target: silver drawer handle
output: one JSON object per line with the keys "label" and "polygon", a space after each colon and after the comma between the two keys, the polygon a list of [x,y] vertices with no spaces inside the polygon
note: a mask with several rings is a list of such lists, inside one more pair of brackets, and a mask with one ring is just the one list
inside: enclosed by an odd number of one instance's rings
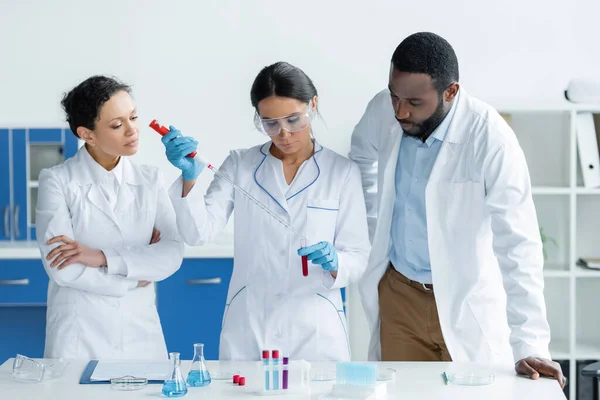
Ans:
{"label": "silver drawer handle", "polygon": [[221,278],[211,278],[209,279],[190,279],[186,282],[191,285],[197,285],[216,284],[221,284],[222,280]]}
{"label": "silver drawer handle", "polygon": [[14,280],[0,280],[0,285],[29,285],[30,282],[29,279],[18,279]]}
{"label": "silver drawer handle", "polygon": [[14,212],[14,226],[15,238],[17,238],[20,236],[19,225],[19,206],[18,203],[15,207]]}
{"label": "silver drawer handle", "polygon": [[8,238],[10,234],[9,227],[9,207],[10,206],[6,205],[4,211],[4,229],[5,237],[7,237]]}

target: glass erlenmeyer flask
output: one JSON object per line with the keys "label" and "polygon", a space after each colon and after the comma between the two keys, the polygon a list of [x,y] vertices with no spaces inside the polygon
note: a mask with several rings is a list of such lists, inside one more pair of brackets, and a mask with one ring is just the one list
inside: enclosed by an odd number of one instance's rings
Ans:
{"label": "glass erlenmeyer flask", "polygon": [[169,357],[171,364],[171,371],[168,379],[164,381],[162,390],[162,394],[167,397],[179,397],[184,396],[187,392],[187,386],[183,376],[180,369],[180,353],[176,352],[171,352],[173,353],[169,353]]}
{"label": "glass erlenmeyer flask", "polygon": [[204,344],[198,343],[194,345],[194,359],[193,357],[192,365],[187,378],[187,382],[190,386],[197,387],[207,386],[211,383],[211,379],[210,374],[203,354],[203,350]]}

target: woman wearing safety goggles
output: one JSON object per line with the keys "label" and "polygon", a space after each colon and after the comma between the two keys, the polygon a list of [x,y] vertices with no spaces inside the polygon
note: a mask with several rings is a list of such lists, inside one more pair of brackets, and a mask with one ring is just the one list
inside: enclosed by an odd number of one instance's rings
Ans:
{"label": "woman wearing safety goggles", "polygon": [[[312,135],[311,123],[317,111],[317,91],[312,81],[303,71],[287,63],[279,62],[263,69],[255,79],[250,95],[255,114],[255,127],[270,138],[265,144],[247,149],[231,151],[219,170],[294,229],[296,233],[279,222],[235,189],[226,179],[216,176],[206,191],[194,184],[204,166],[199,161],[185,156],[194,151],[202,152],[194,138],[184,136],[173,127],[163,138],[168,160],[183,173],[170,188],[170,195],[176,212],[179,231],[188,245],[202,245],[212,240],[226,224],[234,208],[234,265],[223,320],[220,344],[220,359],[259,360],[262,349],[280,349],[294,359],[317,360],[350,360],[350,353],[345,315],[340,289],[357,281],[364,273],[370,248],[365,207],[358,167],[348,159],[320,145]],[[310,264],[308,276],[303,276],[300,256],[307,256]],[[301,246],[298,231],[308,243]]]}

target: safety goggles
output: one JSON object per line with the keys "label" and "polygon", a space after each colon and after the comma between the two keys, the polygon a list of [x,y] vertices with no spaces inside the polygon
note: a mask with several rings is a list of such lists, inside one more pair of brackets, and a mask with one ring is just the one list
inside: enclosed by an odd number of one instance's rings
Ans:
{"label": "safety goggles", "polygon": [[12,377],[17,380],[25,382],[39,382],[55,378],[62,376],[66,367],[69,363],[62,358],[58,359],[48,359],[36,360],[17,353],[13,363]]}
{"label": "safety goggles", "polygon": [[282,117],[270,119],[263,119],[258,115],[258,111],[255,115],[254,123],[257,130],[269,136],[278,136],[282,130],[286,130],[287,132],[294,133],[302,130],[309,126],[313,117],[313,113],[308,105],[306,112],[301,112]]}

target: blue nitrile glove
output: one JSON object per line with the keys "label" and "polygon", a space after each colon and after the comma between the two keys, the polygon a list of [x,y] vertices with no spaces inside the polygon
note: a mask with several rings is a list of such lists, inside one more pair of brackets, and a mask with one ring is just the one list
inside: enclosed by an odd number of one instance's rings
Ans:
{"label": "blue nitrile glove", "polygon": [[336,249],[328,242],[323,241],[313,245],[301,248],[298,251],[298,255],[303,256],[307,256],[307,260],[312,260],[312,263],[320,265],[324,270],[331,271],[338,271],[338,259]]}
{"label": "blue nitrile glove", "polygon": [[187,181],[196,179],[204,168],[204,165],[192,158],[185,156],[197,150],[198,142],[191,137],[182,136],[181,132],[174,127],[170,125],[170,132],[164,135],[161,140],[165,146],[167,158],[171,164],[182,171],[183,179]]}

